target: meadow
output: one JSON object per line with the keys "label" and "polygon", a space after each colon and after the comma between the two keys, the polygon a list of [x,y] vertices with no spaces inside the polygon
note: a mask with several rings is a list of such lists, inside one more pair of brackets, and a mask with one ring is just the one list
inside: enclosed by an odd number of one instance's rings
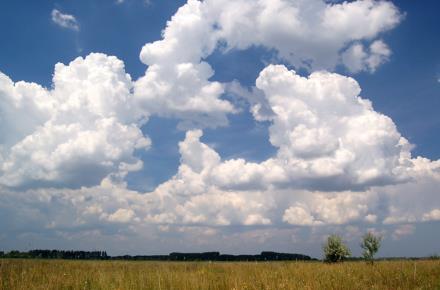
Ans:
{"label": "meadow", "polygon": [[335,264],[327,264],[320,262],[171,262],[121,261],[76,261],[54,260],[10,259],[0,259],[0,289],[106,289],[246,289],[440,289],[440,260],[424,260],[412,261],[406,260],[377,262],[372,265],[362,262],[347,262]]}

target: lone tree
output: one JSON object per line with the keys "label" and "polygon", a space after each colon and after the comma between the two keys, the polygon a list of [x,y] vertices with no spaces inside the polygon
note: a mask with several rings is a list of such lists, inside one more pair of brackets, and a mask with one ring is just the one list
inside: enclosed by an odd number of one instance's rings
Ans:
{"label": "lone tree", "polygon": [[342,242],[342,238],[340,236],[336,235],[330,235],[327,240],[327,242],[323,247],[323,249],[325,257],[325,261],[328,262],[333,263],[338,262],[342,262],[343,260],[351,255],[351,253],[348,247]]}
{"label": "lone tree", "polygon": [[382,238],[381,236],[377,236],[370,232],[369,232],[363,236],[363,239],[360,245],[363,250],[364,250],[362,254],[365,260],[370,262],[373,263],[374,256],[378,251],[380,247]]}

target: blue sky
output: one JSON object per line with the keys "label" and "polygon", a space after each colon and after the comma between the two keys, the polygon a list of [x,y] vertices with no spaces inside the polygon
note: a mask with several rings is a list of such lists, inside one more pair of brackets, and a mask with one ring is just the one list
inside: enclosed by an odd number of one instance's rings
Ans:
{"label": "blue sky", "polygon": [[[272,31],[252,39],[249,33],[235,35],[233,30],[248,29],[230,20],[219,20],[223,35],[210,52],[184,61],[197,65],[206,61],[215,73],[207,77],[201,67],[194,70],[201,75],[202,83],[180,82],[173,95],[150,96],[147,92],[153,84],[145,70],[158,64],[158,75],[167,81],[166,69],[175,65],[171,60],[182,51],[197,50],[197,38],[188,44],[184,39],[198,33],[200,24],[190,27],[177,19],[170,30],[187,29],[187,35],[175,37],[179,47],[161,59],[168,44],[140,59],[140,52],[145,45],[162,39],[167,22],[186,1],[158,1],[126,0],[119,3],[109,0],[77,1],[29,1],[19,0],[0,3],[0,31],[3,39],[0,48],[0,72],[14,81],[35,82],[50,91],[48,99],[57,97],[61,107],[71,92],[52,82],[55,63],[64,63],[68,72],[72,60],[97,52],[117,57],[131,76],[132,87],[128,89],[135,102],[130,112],[122,114],[117,124],[135,128],[137,143],[145,136],[152,145],[130,148],[119,158],[107,157],[115,165],[111,168],[101,165],[110,161],[82,147],[75,147],[80,157],[57,163],[54,171],[44,171],[45,177],[22,174],[16,183],[0,180],[0,189],[3,193],[2,217],[16,222],[4,226],[8,238],[3,237],[6,249],[17,243],[26,248],[25,236],[40,247],[69,247],[69,241],[78,241],[93,232],[93,238],[85,238],[84,247],[98,247],[107,237],[111,237],[105,246],[115,252],[122,240],[132,236],[131,253],[152,250],[140,242],[145,235],[155,236],[149,243],[166,252],[184,247],[178,241],[186,234],[205,241],[201,245],[189,246],[186,250],[211,249],[222,246],[212,241],[220,236],[232,246],[221,248],[232,253],[244,250],[235,240],[261,239],[261,243],[252,244],[250,251],[265,249],[307,252],[318,257],[322,237],[331,232],[351,232],[354,238],[369,229],[386,236],[385,255],[402,255],[414,245],[421,245],[424,235],[438,228],[440,201],[436,188],[440,166],[436,162],[440,157],[439,137],[440,77],[438,0],[373,2],[361,9],[381,11],[383,25],[369,28],[374,32],[343,40],[338,31],[325,37],[313,30],[314,20],[306,15],[298,20],[305,27],[310,26],[308,37],[290,40],[289,30],[283,30],[280,23],[260,28]],[[353,149],[359,160],[379,158],[374,168],[358,163],[345,167],[343,176],[335,176],[335,185],[315,172],[300,179],[298,171],[280,186],[276,181],[268,181],[260,190],[258,178],[232,188],[200,173],[205,190],[198,198],[221,204],[215,212],[206,213],[196,200],[183,198],[171,182],[193,183],[183,177],[182,165],[192,165],[181,146],[187,146],[191,156],[201,156],[203,165],[218,176],[229,164],[207,165],[216,153],[222,161],[241,160],[258,168],[268,166],[266,162],[288,150],[293,152],[292,162],[312,162],[308,158],[304,161],[296,149],[278,132],[295,128],[290,122],[278,127],[283,117],[261,120],[249,110],[261,100],[254,94],[244,95],[228,89],[214,97],[233,105],[235,112],[211,103],[185,111],[178,108],[188,89],[201,87],[197,94],[204,92],[203,86],[214,83],[225,85],[235,80],[243,90],[251,89],[262,71],[271,64],[279,64],[305,77],[315,71],[325,70],[354,78],[362,89],[360,96],[371,101],[374,109],[368,111],[388,116],[395,129],[388,123],[377,131],[391,130],[389,136],[403,136],[414,146],[410,163],[418,156],[427,157],[428,163],[412,165],[405,170],[417,172],[409,176],[394,176],[400,167],[389,160],[406,151],[394,152],[398,146],[394,137],[382,136],[374,148]],[[25,140],[26,134],[11,141],[6,137],[0,140],[4,148],[0,160],[4,165],[0,172],[4,179],[13,180],[5,164],[15,164],[10,168],[30,168],[37,171],[42,165],[24,157],[7,159],[16,153],[13,145]],[[70,195],[80,194],[96,196],[107,190],[100,187],[105,176],[117,179],[119,191],[109,196],[129,196],[119,204],[104,204],[112,199],[104,194],[92,205],[78,205]],[[137,204],[134,196],[164,196],[162,190],[176,197],[171,205],[146,206],[157,201],[144,201]],[[238,217],[241,210],[224,201],[231,192],[239,200],[257,204],[243,217]],[[356,68],[342,57],[358,44],[364,51],[362,67]],[[363,182],[351,180],[349,170],[379,171],[378,178]],[[47,139],[27,146],[27,155],[64,148],[61,143],[46,150]],[[51,16],[54,10],[73,17],[79,28],[64,27]],[[23,125],[28,136],[47,126],[59,125],[60,115],[34,126]],[[359,211],[344,220],[344,213],[335,212],[333,220],[321,212],[351,206]],[[262,107],[275,100],[275,88],[267,84]],[[3,87],[0,114],[9,110],[6,83],[0,83]],[[216,12],[216,1],[208,2],[204,21],[208,23]],[[120,164],[133,163],[139,159],[144,165],[122,174]],[[415,185],[425,197],[427,204],[405,192]],[[89,183],[82,173],[87,168],[103,178]],[[437,245],[431,243],[425,251],[412,251],[416,256],[440,251]],[[349,139],[335,127],[331,129],[331,140]],[[23,225],[30,219],[40,219],[32,234]],[[177,105],[157,105],[155,100],[175,97]],[[265,10],[278,4],[293,5],[298,1],[267,1]],[[140,123],[138,117],[128,118],[126,114],[136,116],[138,107],[149,122]],[[276,243],[270,238],[275,232],[285,237],[285,242]],[[298,193],[305,200],[293,198],[301,189],[317,197],[313,201],[304,192]],[[65,207],[71,215],[51,211],[51,207]],[[190,129],[203,129],[203,136],[187,135]],[[315,0],[309,10],[324,9],[321,1]],[[187,216],[179,216],[179,206],[189,205]],[[385,45],[374,55],[372,47],[375,42]],[[240,169],[228,168],[226,172],[236,170],[246,176],[249,166]],[[218,116],[226,116],[228,124],[216,124]],[[15,127],[6,124],[3,130],[14,135]],[[59,77],[67,84],[76,73]],[[7,124],[16,122],[12,114],[5,117]],[[180,13],[189,20],[192,13],[205,13],[192,11]],[[52,196],[49,202],[41,203],[41,195]],[[92,90],[77,93],[91,99]],[[125,145],[108,141],[115,150]],[[191,122],[192,126],[181,129],[180,122]],[[395,197],[394,191],[404,191],[404,198]],[[389,122],[379,120],[364,124],[366,130],[376,122]],[[392,219],[392,214],[408,217],[403,220]],[[381,60],[370,66],[371,55]],[[15,203],[24,204],[15,209],[5,207]],[[332,113],[332,102],[322,104]],[[298,247],[292,247],[291,236],[298,241]],[[275,70],[268,72],[268,77],[283,72]],[[346,236],[348,242],[357,245],[356,239]],[[92,65],[105,66],[99,58]],[[310,249],[307,245],[307,239],[315,239]],[[167,215],[176,215],[176,219],[161,219]],[[313,43],[315,37],[317,42],[312,50],[306,48]],[[70,223],[68,219],[81,220],[80,224]],[[236,27],[230,32],[225,28],[229,24]],[[59,176],[56,183],[47,176]],[[297,206],[306,204],[307,213]],[[237,5],[253,5],[240,0]],[[326,126],[330,120],[323,120],[320,126]],[[349,98],[354,97],[345,91],[340,91]],[[187,98],[190,104],[193,97],[190,92]],[[334,205],[338,195],[342,203]],[[415,209],[408,208],[417,199]],[[202,218],[189,217],[195,212]],[[130,141],[133,135],[121,136]],[[354,191],[355,198],[345,196]],[[97,216],[88,217],[94,209]],[[300,63],[311,62],[310,68]],[[107,111],[105,118],[115,115]],[[292,58],[282,54],[287,50]],[[224,226],[220,217],[228,220]],[[374,217],[366,224],[367,216]],[[372,23],[366,15],[365,23]],[[334,199],[327,199],[330,191]],[[255,25],[255,36],[260,33]]]}

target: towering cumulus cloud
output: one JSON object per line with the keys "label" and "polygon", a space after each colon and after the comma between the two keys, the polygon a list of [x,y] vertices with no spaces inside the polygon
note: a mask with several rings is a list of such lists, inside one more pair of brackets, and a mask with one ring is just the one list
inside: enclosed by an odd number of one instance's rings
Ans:
{"label": "towering cumulus cloud", "polygon": [[[361,0],[334,4],[321,0],[236,0],[188,0],[166,24],[162,39],[144,46],[139,57],[147,67],[144,75],[133,81],[120,60],[115,57],[97,53],[75,59],[68,65],[56,64],[51,89],[33,83],[15,82],[0,73],[0,209],[6,217],[15,221],[3,227],[8,231],[29,231],[28,225],[49,232],[63,233],[68,238],[84,231],[98,236],[116,232],[115,242],[120,242],[121,234],[136,235],[160,240],[160,235],[178,226],[180,232],[204,229],[204,233],[228,239],[228,229],[261,227],[273,231],[289,226],[319,226],[353,224],[369,224],[379,227],[383,224],[413,223],[440,219],[440,200],[437,189],[440,184],[440,162],[410,155],[412,146],[399,132],[390,118],[374,110],[372,103],[361,96],[361,88],[355,79],[331,72],[337,67],[345,67],[346,72],[374,71],[389,59],[392,51],[382,39],[382,34],[396,26],[402,19],[401,12],[389,1]],[[225,160],[203,140],[203,129],[228,125],[228,115],[242,112],[223,96],[225,92],[246,100],[256,122],[269,122],[269,142],[276,148],[276,154],[259,163],[240,158]],[[142,151],[150,147],[150,139],[140,131],[151,116],[178,119],[180,130],[187,130],[185,138],[179,144],[180,164],[175,175],[150,192],[138,192],[127,188],[127,173],[142,169]],[[242,87],[239,82],[221,83],[211,79],[215,72],[207,61],[208,56],[216,52],[227,54],[229,50],[246,50],[255,45],[273,53],[273,60],[286,65],[269,65],[261,71],[253,88]],[[297,73],[301,69],[308,72],[306,77]]]}
{"label": "towering cumulus cloud", "polygon": [[130,92],[132,86],[130,76],[125,73],[123,63],[114,57],[108,57],[102,54],[92,54],[84,58],[77,58],[68,65],[56,64],[52,90],[46,90],[37,85],[20,82],[14,84],[7,76],[1,75],[2,80],[0,109],[5,120],[1,126],[1,130],[7,132],[2,135],[0,178],[0,184],[10,187],[24,187],[29,188],[50,186],[65,187],[79,187],[99,184],[103,178],[110,174],[119,175],[131,170],[141,169],[142,163],[133,154],[136,149],[148,147],[150,143],[149,139],[143,136],[136,121],[136,115]]}

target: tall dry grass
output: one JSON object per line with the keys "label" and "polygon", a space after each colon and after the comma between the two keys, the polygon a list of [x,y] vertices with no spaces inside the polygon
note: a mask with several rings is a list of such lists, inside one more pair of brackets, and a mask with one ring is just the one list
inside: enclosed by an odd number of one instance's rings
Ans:
{"label": "tall dry grass", "polygon": [[440,260],[424,261],[383,261],[370,265],[363,262],[349,262],[332,265],[316,262],[241,262],[213,262],[143,262],[109,261],[73,261],[51,260],[11,260],[5,259],[0,261],[0,289],[102,289],[225,289],[440,289]]}

